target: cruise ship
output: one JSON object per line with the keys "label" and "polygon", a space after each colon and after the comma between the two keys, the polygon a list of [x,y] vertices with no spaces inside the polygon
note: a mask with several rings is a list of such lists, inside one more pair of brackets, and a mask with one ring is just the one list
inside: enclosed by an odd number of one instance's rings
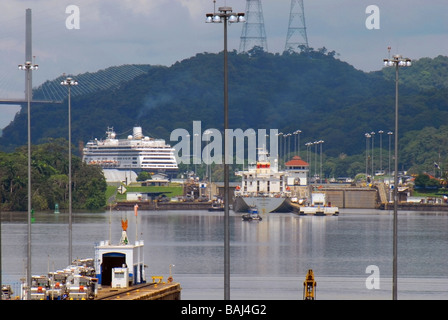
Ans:
{"label": "cruise ship", "polygon": [[145,136],[143,136],[141,127],[133,127],[133,134],[128,136],[127,139],[118,139],[112,127],[106,130],[106,140],[101,140],[95,139],[88,142],[83,150],[83,161],[88,164],[93,165],[98,165],[105,169],[131,170],[136,171],[162,172],[168,175],[174,174],[179,169],[175,157],[175,149],[169,145],[162,139],[156,139]]}

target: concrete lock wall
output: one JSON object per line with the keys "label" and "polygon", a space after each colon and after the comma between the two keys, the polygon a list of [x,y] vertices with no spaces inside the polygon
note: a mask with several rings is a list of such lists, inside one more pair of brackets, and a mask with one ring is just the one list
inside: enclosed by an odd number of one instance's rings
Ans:
{"label": "concrete lock wall", "polygon": [[331,203],[332,206],[336,206],[340,208],[365,208],[369,209],[372,208],[376,208],[377,204],[377,189],[339,189],[337,190],[325,190],[327,203]]}

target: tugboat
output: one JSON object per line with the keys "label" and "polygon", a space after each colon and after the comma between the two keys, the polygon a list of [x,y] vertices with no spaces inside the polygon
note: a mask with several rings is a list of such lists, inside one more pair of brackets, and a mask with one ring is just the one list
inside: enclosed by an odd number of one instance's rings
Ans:
{"label": "tugboat", "polygon": [[250,211],[246,214],[242,215],[242,220],[245,221],[251,221],[255,220],[258,221],[262,221],[262,217],[259,215],[258,210],[256,207],[250,207],[249,210]]}
{"label": "tugboat", "polygon": [[216,200],[213,200],[211,207],[209,208],[208,209],[209,212],[222,211],[224,211],[224,204],[222,200],[220,199]]}
{"label": "tugboat", "polygon": [[299,215],[303,215],[326,216],[339,216],[339,211],[338,207],[332,205],[326,202],[326,193],[312,193],[311,200],[311,205],[300,206]]}

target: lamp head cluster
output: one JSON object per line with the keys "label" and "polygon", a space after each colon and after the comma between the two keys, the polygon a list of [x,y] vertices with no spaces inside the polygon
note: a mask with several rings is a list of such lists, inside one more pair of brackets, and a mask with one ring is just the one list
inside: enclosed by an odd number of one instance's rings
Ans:
{"label": "lamp head cluster", "polygon": [[391,66],[408,67],[412,65],[411,60],[412,59],[406,58],[402,58],[402,56],[400,55],[394,55],[392,59],[383,59],[384,65],[385,66]]}
{"label": "lamp head cluster", "polygon": [[231,7],[219,7],[218,11],[220,12],[218,13],[207,13],[206,16],[206,23],[221,23],[226,20],[230,23],[246,22],[245,15],[245,13],[233,13]]}
{"label": "lamp head cluster", "polygon": [[78,85],[78,82],[72,78],[70,77],[68,77],[68,78],[62,81],[61,84],[61,85],[70,86],[74,85]]}
{"label": "lamp head cluster", "polygon": [[30,61],[26,61],[25,64],[21,65],[23,64],[18,65],[19,70],[36,70],[38,69],[38,65],[33,65]]}

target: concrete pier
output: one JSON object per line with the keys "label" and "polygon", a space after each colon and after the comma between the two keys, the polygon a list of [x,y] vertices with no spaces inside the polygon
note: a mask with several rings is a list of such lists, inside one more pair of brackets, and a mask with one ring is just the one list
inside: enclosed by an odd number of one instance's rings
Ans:
{"label": "concrete pier", "polygon": [[98,290],[98,294],[95,300],[181,300],[181,287],[179,283],[172,282],[168,283],[160,282],[153,282],[151,283],[146,283],[125,288],[120,288],[104,287]]}
{"label": "concrete pier", "polygon": [[138,204],[140,210],[207,210],[212,207],[212,202],[166,202],[144,201],[123,201],[121,202],[117,202],[113,209],[116,210],[134,210],[134,205]]}

